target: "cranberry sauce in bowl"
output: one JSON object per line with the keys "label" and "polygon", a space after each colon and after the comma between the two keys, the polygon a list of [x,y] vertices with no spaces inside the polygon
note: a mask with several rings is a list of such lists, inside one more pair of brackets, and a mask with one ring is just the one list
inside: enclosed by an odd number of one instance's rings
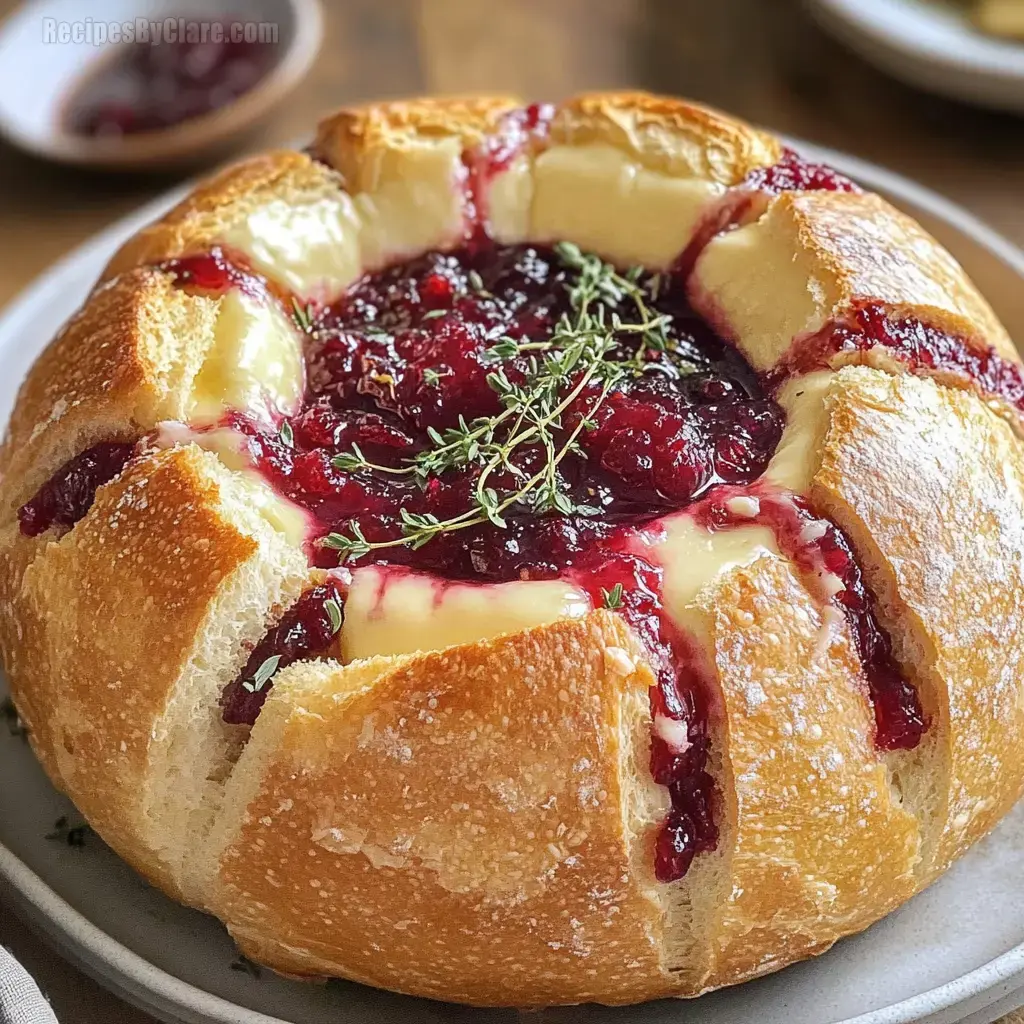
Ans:
{"label": "cranberry sauce in bowl", "polygon": [[[175,31],[167,38],[126,41],[79,85],[67,104],[65,120],[68,130],[75,134],[97,137],[117,137],[161,130],[210,113],[231,103],[254,87],[279,63],[279,46],[266,30],[275,28],[241,20],[179,19],[158,23],[161,31],[169,27]],[[260,28],[266,38],[260,39]]]}

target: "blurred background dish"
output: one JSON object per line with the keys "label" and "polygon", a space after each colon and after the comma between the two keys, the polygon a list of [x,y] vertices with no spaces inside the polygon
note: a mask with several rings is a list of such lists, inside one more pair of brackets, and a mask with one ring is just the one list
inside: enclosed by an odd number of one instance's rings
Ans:
{"label": "blurred background dish", "polygon": [[1016,112],[1024,111],[1024,3],[1017,0],[808,0],[808,8],[822,25],[866,59],[891,75],[918,87],[964,101]]}
{"label": "blurred background dish", "polygon": [[[15,11],[0,27],[0,131],[12,142],[37,155],[62,162],[112,169],[150,167],[166,168],[221,154],[286,98],[311,67],[323,38],[319,0],[94,0],[86,6],[77,0],[32,0]],[[167,40],[153,45],[160,32]]]}
{"label": "blurred background dish", "polygon": [[974,24],[983,31],[995,36],[1024,41],[1024,0],[967,0],[969,17]]}

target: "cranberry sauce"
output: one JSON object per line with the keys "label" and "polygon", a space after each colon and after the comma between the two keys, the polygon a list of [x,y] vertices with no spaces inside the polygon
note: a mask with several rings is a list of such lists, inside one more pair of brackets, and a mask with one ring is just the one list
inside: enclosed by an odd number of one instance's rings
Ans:
{"label": "cranberry sauce", "polygon": [[255,647],[239,677],[226,687],[221,699],[224,722],[252,727],[262,709],[276,672],[300,660],[325,653],[332,645],[343,621],[343,602],[341,590],[332,579],[304,593]]}
{"label": "cranberry sauce", "polygon": [[802,497],[765,493],[758,487],[756,498],[743,497],[742,514],[738,514],[726,491],[711,496],[698,512],[698,518],[709,528],[715,530],[757,523],[771,527],[784,554],[806,575],[814,581],[821,599],[832,602],[843,613],[850,627],[866,677],[876,722],[876,744],[883,750],[904,750],[916,748],[928,726],[916,690],[904,677],[893,656],[891,640],[878,621],[875,598],[867,586],[847,537],[835,524],[814,514]]}
{"label": "cranberry sauce", "polygon": [[655,874],[660,882],[670,882],[685,876],[696,853],[713,850],[719,838],[713,811],[714,782],[707,770],[709,747],[707,696],[710,690],[691,644],[663,612],[661,601],[663,570],[630,549],[636,547],[636,531],[626,528],[587,551],[566,575],[589,594],[595,606],[613,608],[627,620],[647,649],[658,682],[650,694],[653,729],[651,740],[650,768],[655,781],[668,789],[672,807],[657,837],[655,847]]}
{"label": "cranberry sauce", "polygon": [[79,87],[70,104],[65,120],[70,131],[80,135],[109,138],[161,130],[209,113],[231,103],[258,84],[279,61],[279,49],[273,41],[246,41],[246,31],[254,26],[231,22],[176,23],[176,38],[133,42],[123,46]]}
{"label": "cranberry sauce", "polygon": [[786,191],[810,191],[861,192],[860,188],[850,179],[827,165],[808,161],[787,146],[779,162],[768,167],[757,168],[748,175],[741,187],[746,190],[755,190],[777,195]]}
{"label": "cranberry sauce", "polygon": [[[557,452],[575,435],[555,467],[547,505],[539,508],[533,495],[502,510],[503,530],[489,523],[462,525],[414,549],[400,543],[412,516],[451,520],[472,506],[491,439],[481,419],[499,415],[551,357],[550,340],[568,306],[570,276],[554,251],[526,246],[472,246],[454,253],[431,253],[362,280],[336,306],[312,315],[307,404],[281,435],[238,417],[234,425],[250,435],[250,451],[257,465],[280,491],[313,514],[321,536],[348,532],[354,519],[368,543],[384,546],[362,561],[400,563],[455,579],[498,581],[556,576],[587,548],[622,523],[640,521],[687,505],[717,483],[747,483],[761,475],[782,432],[782,411],[762,396],[752,371],[687,307],[680,281],[646,277],[652,316],[670,317],[663,351],[650,347],[602,399],[602,384],[569,369],[551,387],[551,404],[563,407],[547,441]],[[524,443],[488,472],[486,485],[501,500],[514,495],[550,461],[543,443]],[[466,439],[444,472],[421,475],[410,472],[410,460],[461,437]],[[619,331],[610,357],[623,360],[638,356],[638,335]],[[313,556],[320,565],[337,565],[337,551],[318,545]],[[602,306],[609,320],[616,310]]]}
{"label": "cranberry sauce", "polygon": [[92,447],[76,456],[63,465],[18,512],[21,534],[28,536],[38,536],[52,527],[70,528],[82,519],[93,505],[97,489],[120,474],[134,453],[135,443],[103,442]]}
{"label": "cranberry sauce", "polygon": [[975,386],[981,393],[999,398],[1024,414],[1024,368],[1001,357],[992,346],[981,348],[973,346],[965,339],[925,324],[915,318],[890,316],[879,304],[866,304],[856,309],[846,322],[829,328],[821,334],[796,345],[783,364],[765,383],[770,387],[793,375],[805,373],[826,366],[832,357],[846,353],[862,353],[878,347],[905,365],[911,372],[951,375]]}
{"label": "cranberry sauce", "polygon": [[173,275],[177,284],[186,289],[220,296],[234,287],[252,298],[265,298],[271,295],[288,304],[288,299],[268,281],[251,269],[246,259],[241,254],[216,246],[206,253],[172,259],[159,264],[159,268]]}

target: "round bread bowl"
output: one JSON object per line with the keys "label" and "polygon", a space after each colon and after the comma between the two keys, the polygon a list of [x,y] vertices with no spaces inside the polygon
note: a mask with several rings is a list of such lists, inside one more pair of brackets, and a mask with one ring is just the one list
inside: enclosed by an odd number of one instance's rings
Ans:
{"label": "round bread bowl", "polygon": [[[628,651],[628,639],[616,633],[616,639],[615,646],[621,646]],[[149,870],[155,874],[165,869],[160,864],[155,864],[150,866]],[[169,883],[165,877],[164,884],[174,886],[173,880]],[[549,994],[544,998],[552,998]],[[261,957],[264,959],[269,959],[269,957]],[[608,998],[606,995],[604,998]]]}

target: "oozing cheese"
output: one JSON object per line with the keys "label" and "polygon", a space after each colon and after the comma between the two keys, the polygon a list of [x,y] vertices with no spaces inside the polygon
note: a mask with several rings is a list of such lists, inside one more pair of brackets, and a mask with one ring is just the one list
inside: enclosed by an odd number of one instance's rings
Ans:
{"label": "oozing cheese", "polygon": [[159,425],[155,441],[159,447],[168,448],[180,445],[193,444],[216,455],[226,468],[235,472],[237,481],[246,489],[248,502],[274,529],[281,533],[294,545],[300,546],[305,542],[309,528],[309,520],[306,512],[292,502],[278,495],[253,466],[247,452],[244,435],[225,427],[204,431],[194,430],[183,423],[167,422]]}
{"label": "oozing cheese", "polygon": [[193,385],[191,422],[200,424],[217,423],[228,410],[246,410],[271,421],[275,415],[294,413],[301,401],[304,387],[304,356],[297,331],[275,304],[257,300],[233,289],[221,298],[213,345]]}
{"label": "oozing cheese", "polygon": [[653,552],[664,567],[663,600],[665,609],[677,626],[699,637],[704,631],[699,615],[695,614],[694,604],[700,592],[733,567],[749,565],[759,558],[779,553],[773,532],[765,527],[751,525],[718,532],[709,531],[684,512],[665,519],[666,533],[664,541]]}
{"label": "oozing cheese", "polygon": [[757,371],[772,368],[796,338],[821,329],[832,315],[842,294],[836,272],[815,256],[813,249],[803,244],[798,228],[786,214],[782,203],[776,202],[760,220],[712,239],[697,262],[691,284],[695,304],[732,339]]}
{"label": "oozing cheese", "polygon": [[765,475],[766,479],[781,488],[800,494],[806,494],[821,461],[820,452],[828,422],[825,398],[834,374],[828,370],[790,379],[779,392],[778,401],[787,414],[786,427],[781,441]]}
{"label": "oozing cheese", "polygon": [[669,265],[688,244],[700,219],[710,203],[724,192],[723,186],[701,179],[672,177],[649,170],[618,149],[605,143],[580,146],[556,146],[543,152],[536,160],[529,238],[540,240],[569,240],[619,263],[659,268]]}
{"label": "oozing cheese", "polygon": [[335,196],[325,197],[315,202],[296,205],[282,199],[276,199],[251,211],[245,219],[232,226],[222,238],[225,243],[247,255],[257,270],[301,296],[324,301],[340,293],[362,272],[359,247],[359,223],[352,200],[346,193],[339,191]]}
{"label": "oozing cheese", "polygon": [[361,189],[353,198],[360,222],[360,249],[363,268],[377,268],[398,257],[417,254],[431,248],[449,245],[464,235],[463,183],[466,173],[462,160],[461,140],[457,138],[411,142],[397,149],[374,151],[361,172]]}
{"label": "oozing cheese", "polygon": [[431,248],[451,246],[464,236],[463,188],[466,175],[459,139],[421,140],[399,148],[371,153],[361,171],[358,191],[351,195],[342,191],[310,203],[296,205],[284,200],[273,200],[251,212],[223,234],[222,241],[250,258],[255,268],[301,297],[326,302],[340,293],[364,272]]}
{"label": "oozing cheese", "polygon": [[564,619],[580,618],[592,610],[589,598],[581,591],[564,582],[517,582],[495,585],[446,583],[423,576],[389,574],[370,568],[356,571],[345,605],[345,621],[341,635],[342,653],[346,660],[442,649],[452,645],[479,641]]}
{"label": "oozing cheese", "polygon": [[[254,210],[226,231],[222,241],[245,254],[259,271],[303,297],[325,301],[344,290],[359,274],[426,250],[456,244],[465,234],[467,172],[459,138],[431,138],[369,153],[350,196],[343,192],[298,206],[276,199]],[[555,145],[533,160],[524,153],[491,177],[483,175],[481,211],[491,236],[501,243],[568,240],[623,264],[641,263],[652,268],[668,266],[688,244],[701,217],[725,187],[699,178],[673,177],[649,169],[608,143],[579,146]]]}
{"label": "oozing cheese", "polygon": [[512,244],[524,241],[530,237],[531,229],[530,219],[534,193],[534,182],[532,165],[528,156],[521,155],[513,160],[508,167],[488,181],[483,206],[487,227],[491,237],[501,244]]}

